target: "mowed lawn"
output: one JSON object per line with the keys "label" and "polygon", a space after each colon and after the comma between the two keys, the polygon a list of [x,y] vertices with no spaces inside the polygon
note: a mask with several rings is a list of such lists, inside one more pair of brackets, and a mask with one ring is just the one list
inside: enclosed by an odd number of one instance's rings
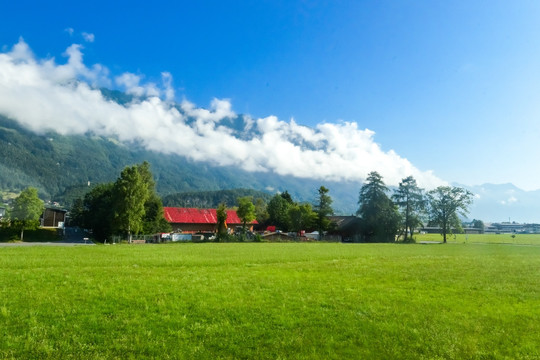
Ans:
{"label": "mowed lawn", "polygon": [[293,243],[289,244],[247,243],[243,244],[194,244],[0,248],[0,358],[28,359],[138,359],[143,358],[182,359],[539,359],[540,352],[540,246],[455,244],[435,245]]}

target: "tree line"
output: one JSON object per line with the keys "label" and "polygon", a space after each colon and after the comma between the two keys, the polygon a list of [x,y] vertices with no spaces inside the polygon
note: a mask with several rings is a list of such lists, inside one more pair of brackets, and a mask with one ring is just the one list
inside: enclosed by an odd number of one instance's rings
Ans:
{"label": "tree line", "polygon": [[[359,192],[358,208],[356,215],[358,219],[355,240],[361,242],[393,242],[400,238],[406,242],[412,242],[414,232],[425,223],[429,225],[440,227],[444,242],[447,242],[447,235],[462,229],[459,216],[466,216],[469,206],[472,202],[473,194],[463,188],[448,186],[440,186],[428,192],[418,186],[416,180],[411,176],[404,178],[393,192],[386,186],[381,175],[375,171],[369,173]],[[303,230],[317,230],[321,236],[325,232],[334,230],[336,226],[328,217],[334,213],[331,207],[332,200],[326,187],[322,186],[318,189],[317,198],[314,204],[295,202],[287,191],[273,196],[267,204],[260,199],[255,200],[255,208],[257,221],[263,225],[275,225],[278,229],[288,232],[297,232]]]}
{"label": "tree line", "polygon": [[[424,223],[440,227],[444,243],[448,234],[461,229],[460,215],[465,216],[472,201],[472,193],[459,187],[441,186],[427,192],[420,188],[413,176],[405,177],[391,195],[379,172],[370,172],[360,189],[358,202],[356,240],[363,242],[392,242],[398,239],[413,241],[413,233]],[[94,186],[84,197],[75,200],[70,212],[72,225],[91,230],[95,239],[102,242],[114,234],[126,235],[130,241],[133,234],[152,234],[171,231],[171,225],[165,220],[162,202],[155,189],[155,185],[148,161],[141,164],[126,167],[115,182],[105,183]],[[246,225],[256,219],[261,229],[271,225],[284,232],[295,232],[317,230],[320,236],[336,227],[328,218],[334,214],[328,188],[320,186],[313,203],[295,201],[287,191],[276,194],[269,199],[261,197],[245,196],[237,198],[237,213],[244,224],[242,234],[246,234]],[[20,230],[22,241],[24,230],[39,226],[39,217],[44,207],[35,188],[27,188],[16,199],[7,224]],[[227,203],[222,202],[217,208],[218,226],[218,236],[224,236]]]}
{"label": "tree line", "polygon": [[459,187],[445,186],[440,186],[428,192],[418,186],[416,180],[411,176],[404,178],[392,195],[388,195],[390,191],[384,182],[381,175],[377,172],[370,172],[365,183],[361,188],[359,196],[359,207],[357,214],[360,220],[359,233],[360,241],[371,242],[392,242],[401,237],[405,241],[413,241],[414,231],[426,221],[431,225],[440,227],[444,242],[446,243],[448,234],[461,230],[461,223],[459,216],[466,216],[468,212],[468,206],[472,204],[473,194],[467,190]]}

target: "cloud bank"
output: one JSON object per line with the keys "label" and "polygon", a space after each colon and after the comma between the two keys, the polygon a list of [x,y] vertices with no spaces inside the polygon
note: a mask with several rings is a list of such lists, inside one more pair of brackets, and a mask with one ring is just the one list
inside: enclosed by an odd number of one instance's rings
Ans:
{"label": "cloud bank", "polygon": [[[229,100],[213,99],[208,109],[200,108],[185,100],[178,104],[173,102],[175,96],[172,84],[172,75],[166,72],[162,73],[161,83],[144,82],[144,75],[125,73],[112,78],[107,68],[99,64],[88,66],[83,63],[82,45],[74,44],[65,51],[66,63],[57,63],[54,58],[37,59],[27,44],[21,39],[8,51],[0,54],[0,113],[13,119],[35,132],[54,131],[61,134],[93,134],[117,138],[123,142],[136,142],[151,150],[167,154],[176,154],[198,161],[206,161],[221,166],[237,167],[249,171],[271,172],[287,176],[318,179],[324,181],[363,181],[370,171],[378,171],[388,185],[397,185],[405,176],[414,175],[421,187],[432,188],[444,183],[430,171],[421,171],[393,151],[383,151],[374,140],[374,132],[367,129],[361,130],[355,122],[322,123],[310,128],[298,124],[293,120],[283,121],[273,116],[258,119],[243,116],[243,129],[231,128],[231,120],[237,117]],[[97,87],[112,87],[113,83],[127,93],[135,96],[131,103],[122,105],[105,98]]]}

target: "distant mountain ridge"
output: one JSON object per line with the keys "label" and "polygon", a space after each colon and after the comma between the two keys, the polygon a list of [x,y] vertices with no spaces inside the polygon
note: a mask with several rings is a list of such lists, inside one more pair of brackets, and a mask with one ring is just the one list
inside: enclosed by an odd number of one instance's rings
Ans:
{"label": "distant mountain ridge", "polygon": [[59,201],[69,205],[73,199],[82,195],[88,188],[88,184],[93,185],[99,183],[114,181],[125,166],[148,161],[155,179],[158,193],[162,196],[183,192],[219,190],[247,188],[265,192],[269,194],[286,190],[298,201],[313,201],[318,187],[324,185],[329,188],[334,199],[334,207],[338,213],[351,213],[355,211],[358,191],[362,184],[322,182],[317,180],[303,179],[282,176],[271,173],[249,172],[232,167],[221,167],[202,162],[194,162],[177,155],[168,155],[145,150],[134,144],[122,144],[113,139],[92,135],[69,135],[65,136],[52,132],[41,134],[34,133],[21,126],[15,121],[0,115],[0,190],[17,192],[29,186],[37,187],[41,197],[48,200]]}
{"label": "distant mountain ridge", "polygon": [[470,217],[492,222],[505,222],[532,223],[540,223],[540,190],[530,191],[523,190],[510,183],[504,184],[486,184],[471,186],[456,184],[467,189],[475,194],[474,202],[470,208]]}
{"label": "distant mountain ridge", "polygon": [[[57,201],[69,206],[74,199],[83,195],[89,187],[98,183],[114,181],[125,166],[148,161],[155,179],[158,193],[172,202],[176,193],[241,189],[251,189],[269,194],[287,190],[296,201],[313,202],[318,188],[323,185],[330,189],[330,194],[334,200],[333,207],[337,214],[354,214],[358,206],[358,194],[362,184],[358,182],[333,182],[278,175],[272,172],[248,172],[233,166],[218,166],[205,162],[196,162],[181,156],[152,152],[135,143],[125,144],[115,139],[91,134],[62,136],[55,132],[37,134],[25,128],[15,121],[0,114],[0,190],[17,192],[29,186],[38,188],[41,198]],[[488,184],[473,186],[454,184],[468,189],[475,194],[475,200],[470,209],[469,217],[489,222],[514,221],[519,222],[540,223],[540,191],[524,191],[511,184]],[[222,125],[227,127],[240,138],[250,138],[257,134],[244,129],[250,117],[239,115],[231,118],[224,119]],[[102,93],[109,100],[125,105],[133,100],[133,96],[116,91],[102,89]],[[313,169],[314,175],[318,169]]]}

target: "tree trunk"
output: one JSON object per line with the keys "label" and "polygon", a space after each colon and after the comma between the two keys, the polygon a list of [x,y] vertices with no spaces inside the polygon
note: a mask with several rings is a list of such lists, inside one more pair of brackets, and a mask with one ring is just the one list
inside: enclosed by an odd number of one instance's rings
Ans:
{"label": "tree trunk", "polygon": [[24,225],[21,229],[21,232],[20,239],[22,243],[24,236]]}

